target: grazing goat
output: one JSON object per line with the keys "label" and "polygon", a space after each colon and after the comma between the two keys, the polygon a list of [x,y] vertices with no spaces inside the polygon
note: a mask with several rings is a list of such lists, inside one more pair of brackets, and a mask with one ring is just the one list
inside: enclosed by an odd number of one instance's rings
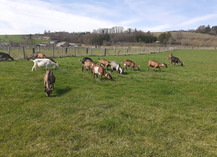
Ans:
{"label": "grazing goat", "polygon": [[93,62],[93,60],[92,59],[88,57],[85,57],[81,60],[80,60],[82,63],[83,65],[85,61],[89,61],[88,60]]}
{"label": "grazing goat", "polygon": [[55,81],[56,80],[55,75],[54,75],[52,70],[47,70],[45,75],[44,78],[44,84],[45,88],[44,91],[48,97],[50,95],[54,89],[54,85]]}
{"label": "grazing goat", "polygon": [[105,59],[102,59],[98,58],[99,60],[99,65],[101,66],[105,66],[108,71],[108,66],[111,66],[109,61]]}
{"label": "grazing goat", "polygon": [[168,59],[172,59],[170,58],[173,57],[172,53],[170,53],[168,57]]}
{"label": "grazing goat", "polygon": [[49,66],[53,66],[53,68],[54,68],[58,67],[58,63],[53,62],[49,59],[45,59],[47,58],[43,59],[39,59],[31,60],[35,63],[34,64],[32,68],[32,72],[35,67],[35,71],[37,67],[42,67],[40,68],[46,67],[46,71]]}
{"label": "grazing goat", "polygon": [[102,82],[102,76],[106,76],[109,80],[112,80],[112,78],[111,74],[106,72],[104,68],[96,64],[92,64],[93,78],[94,76],[94,79],[96,74],[98,78],[98,75],[100,75],[100,79]]}
{"label": "grazing goat", "polygon": [[27,57],[27,60],[32,59],[41,58],[39,59],[47,58],[45,59],[50,59],[51,61],[56,63],[53,58],[49,57],[48,57],[40,52],[36,52],[38,53],[33,53],[32,55]]}
{"label": "grazing goat", "polygon": [[133,61],[129,60],[126,60],[122,63],[124,63],[124,69],[127,69],[127,67],[130,67],[131,70],[133,68],[135,71],[135,68],[140,71],[140,65],[137,66]]}
{"label": "grazing goat", "polygon": [[155,68],[159,68],[159,71],[161,71],[160,67],[166,67],[167,69],[167,64],[165,63],[162,64],[153,60],[149,60],[148,65],[148,72],[150,67],[154,67],[153,70],[154,72]]}
{"label": "grazing goat", "polygon": [[115,61],[113,61],[110,63],[111,67],[111,72],[113,72],[114,68],[118,73],[118,70],[121,75],[123,71],[120,65],[121,64],[119,64]]}
{"label": "grazing goat", "polygon": [[174,63],[174,65],[180,63],[182,67],[183,65],[183,64],[179,59],[178,57],[173,56],[169,59],[171,60],[171,64]]}
{"label": "grazing goat", "polygon": [[3,60],[8,61],[10,58],[10,60],[14,60],[9,54],[2,52],[0,52],[0,60]]}
{"label": "grazing goat", "polygon": [[84,69],[88,70],[92,68],[92,65],[96,64],[94,62],[90,60],[86,60],[82,65],[82,73]]}
{"label": "grazing goat", "polygon": [[31,59],[42,58],[46,58],[46,57],[43,53],[39,52],[35,53],[34,52],[31,56],[27,56],[27,60]]}

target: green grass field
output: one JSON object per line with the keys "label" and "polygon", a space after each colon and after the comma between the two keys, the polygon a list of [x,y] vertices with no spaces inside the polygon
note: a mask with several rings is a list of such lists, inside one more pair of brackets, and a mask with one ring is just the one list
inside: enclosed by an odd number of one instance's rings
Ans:
{"label": "green grass field", "polygon": [[[167,157],[182,156],[211,156],[209,157],[217,156],[217,136],[216,132],[217,128],[217,69],[217,52],[213,50],[175,50],[172,55],[178,56],[184,63],[184,67],[178,66],[171,66],[167,59],[169,52],[154,54],[137,55],[127,56],[111,56],[103,57],[111,61],[115,60],[122,63],[125,59],[131,59],[141,66],[141,72],[128,70],[123,76],[113,71],[112,75],[115,81],[111,81],[104,77],[102,81],[93,78],[90,72],[81,72],[81,57],[55,58],[60,64],[59,68],[53,71],[56,77],[55,89],[51,97],[47,97],[44,92],[43,77],[46,69],[38,68],[37,71],[31,72],[33,62],[24,60],[4,62],[0,62],[0,156],[163,156]],[[149,59],[168,63],[168,68],[161,68],[162,71],[147,71],[147,63]],[[96,56],[91,58],[96,61],[98,57]]]}
{"label": "green grass field", "polygon": [[[13,42],[20,43],[24,42],[25,40],[28,41],[29,39],[28,40],[29,35],[0,35],[0,42],[7,43]],[[33,39],[34,46],[35,45],[39,44],[43,41],[47,41],[43,39],[34,38],[35,35],[32,35]]]}

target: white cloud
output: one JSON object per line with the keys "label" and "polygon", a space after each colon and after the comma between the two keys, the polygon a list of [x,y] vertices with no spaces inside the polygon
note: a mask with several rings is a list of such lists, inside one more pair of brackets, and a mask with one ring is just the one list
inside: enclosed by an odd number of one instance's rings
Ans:
{"label": "white cloud", "polygon": [[[186,29],[201,25],[201,22],[205,22],[205,24],[215,24],[217,16],[215,9],[210,9],[215,7],[215,3],[211,6],[207,6],[202,10],[203,5],[199,2],[183,0],[177,2],[170,0],[161,1],[153,0],[118,0],[104,1],[97,0],[83,1],[85,0],[75,2],[74,0],[65,2],[61,0],[36,0],[32,1],[26,0],[0,0],[0,34],[19,34],[42,33],[46,30],[55,31],[77,32],[90,31],[100,28],[110,28],[116,26],[123,26],[125,29],[130,28],[136,28],[145,31],[164,31]],[[197,8],[201,10],[198,14]],[[200,15],[204,15],[206,16],[195,17]],[[198,4],[196,8],[194,4]]]}
{"label": "white cloud", "polygon": [[171,26],[167,24],[163,24],[165,25],[160,25],[152,27],[144,27],[140,29],[144,31],[158,32],[162,32],[167,30],[171,28]]}
{"label": "white cloud", "polygon": [[16,0],[0,0],[0,15],[1,13],[0,19],[1,23],[7,23],[7,28],[6,25],[1,25],[0,34],[24,34],[37,33],[41,33],[45,30],[58,31],[79,32],[84,31],[92,31],[93,29],[105,27],[113,27],[115,24],[109,21],[103,20],[99,20],[88,17],[70,14],[65,12],[59,11],[54,10],[55,6],[48,3],[37,0],[33,2],[32,1]]}
{"label": "white cloud", "polygon": [[207,21],[211,19],[216,19],[217,18],[217,14],[210,14],[208,15],[207,15],[199,17],[193,18],[182,23],[181,26],[189,26],[194,24],[198,24],[202,22]]}

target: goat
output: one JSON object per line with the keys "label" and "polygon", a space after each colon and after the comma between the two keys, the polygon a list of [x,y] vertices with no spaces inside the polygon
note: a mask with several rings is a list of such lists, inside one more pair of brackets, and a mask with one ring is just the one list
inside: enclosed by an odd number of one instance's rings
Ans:
{"label": "goat", "polygon": [[27,60],[31,59],[42,58],[46,58],[46,57],[43,53],[39,52],[35,53],[34,52],[31,56],[27,56]]}
{"label": "goat", "polygon": [[98,58],[99,60],[99,65],[101,66],[105,66],[108,71],[108,66],[111,66],[109,61],[105,59],[102,59]]}
{"label": "goat", "polygon": [[58,67],[58,63],[53,62],[49,59],[45,59],[47,58],[43,59],[39,59],[31,60],[35,63],[34,64],[32,68],[32,72],[35,67],[35,71],[37,67],[42,67],[40,68],[46,67],[46,71],[49,66],[53,66],[53,68],[54,68]]}
{"label": "goat", "polygon": [[172,53],[170,53],[168,57],[168,59],[172,59],[170,58],[173,57]]}
{"label": "goat", "polygon": [[52,70],[47,70],[45,75],[44,78],[44,87],[45,87],[44,91],[48,97],[50,95],[54,89],[54,85],[55,81],[56,80],[55,75],[54,75]]}
{"label": "goat", "polygon": [[[82,65],[82,73],[84,69],[89,70],[87,69],[91,69],[93,64],[96,64],[94,62],[90,60],[86,60]],[[82,62],[82,61],[81,60],[81,62]]]}
{"label": "goat", "polygon": [[88,60],[93,62],[93,60],[92,59],[88,57],[85,57],[81,60],[79,60],[83,63],[82,64],[84,64],[84,62]]}
{"label": "goat", "polygon": [[111,67],[111,72],[113,72],[113,68],[114,70],[115,68],[118,73],[118,70],[121,75],[123,71],[120,65],[121,64],[119,64],[115,61],[113,61],[110,63]]}
{"label": "goat", "polygon": [[14,60],[9,54],[2,52],[0,52],[0,59],[3,60],[8,61],[10,58],[10,60]]}
{"label": "goat", "polygon": [[133,61],[129,60],[126,60],[122,63],[124,63],[124,69],[127,69],[127,67],[130,67],[131,70],[133,68],[135,71],[135,68],[140,71],[140,65],[137,66]]}
{"label": "goat", "polygon": [[32,59],[41,58],[39,59],[47,58],[45,59],[50,59],[51,61],[56,63],[53,58],[49,57],[48,57],[42,53],[40,52],[36,52],[38,53],[33,53],[32,55],[27,57],[27,60]]}
{"label": "goat", "polygon": [[166,67],[167,69],[167,64],[165,63],[162,64],[153,60],[149,60],[148,65],[148,72],[150,67],[154,67],[153,70],[153,71],[157,68],[159,68],[159,71],[161,71],[160,67]]}
{"label": "goat", "polygon": [[94,76],[94,79],[96,74],[98,78],[98,75],[100,75],[100,79],[102,82],[102,76],[106,76],[109,80],[112,80],[112,78],[111,74],[106,72],[104,68],[96,64],[92,64],[93,78]]}
{"label": "goat", "polygon": [[182,67],[183,65],[183,64],[179,59],[178,57],[173,56],[169,59],[171,60],[171,64],[174,63],[174,65],[180,63]]}

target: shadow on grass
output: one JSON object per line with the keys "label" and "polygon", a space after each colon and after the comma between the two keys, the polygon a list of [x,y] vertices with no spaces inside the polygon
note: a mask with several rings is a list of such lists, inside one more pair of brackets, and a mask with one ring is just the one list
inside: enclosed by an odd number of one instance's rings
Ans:
{"label": "shadow on grass", "polygon": [[60,89],[56,89],[55,93],[56,93],[57,96],[60,96],[65,94],[71,91],[71,88],[67,87],[66,88]]}
{"label": "shadow on grass", "polygon": [[125,72],[122,73],[122,75],[128,75],[129,73],[125,71]]}

